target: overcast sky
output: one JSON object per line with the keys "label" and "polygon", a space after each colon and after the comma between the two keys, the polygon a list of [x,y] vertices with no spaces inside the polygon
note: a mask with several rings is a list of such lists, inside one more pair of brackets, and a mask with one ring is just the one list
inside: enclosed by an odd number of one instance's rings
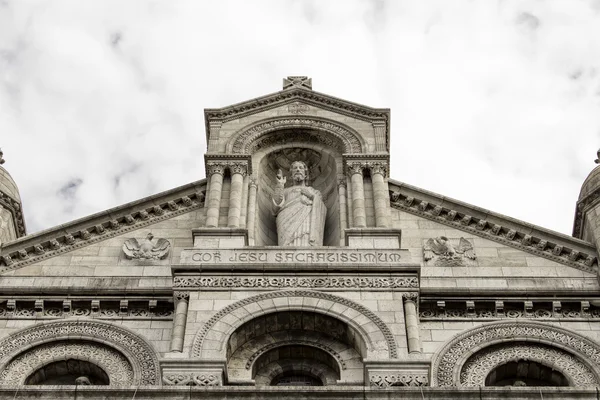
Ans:
{"label": "overcast sky", "polygon": [[5,166],[19,185],[29,234],[205,177],[203,155],[206,148],[203,109],[221,107],[280,90],[283,76],[309,75],[316,91],[375,107],[392,108],[392,178],[570,235],[576,201],[583,180],[592,169],[600,141],[600,1],[483,1],[368,1],[364,0],[182,1],[48,1],[0,0],[0,144],[5,154]]}

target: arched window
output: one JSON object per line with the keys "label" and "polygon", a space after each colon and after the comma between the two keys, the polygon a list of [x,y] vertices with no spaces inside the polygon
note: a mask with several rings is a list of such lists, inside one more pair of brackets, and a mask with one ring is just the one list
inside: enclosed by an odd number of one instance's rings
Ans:
{"label": "arched window", "polygon": [[25,385],[109,385],[110,381],[106,372],[98,366],[88,361],[73,359],[67,359],[48,364],[38,369],[25,380]]}
{"label": "arched window", "polygon": [[485,382],[485,386],[569,386],[568,380],[562,373],[550,367],[537,362],[523,359],[525,360],[512,361],[499,365],[490,372],[486,378]]}

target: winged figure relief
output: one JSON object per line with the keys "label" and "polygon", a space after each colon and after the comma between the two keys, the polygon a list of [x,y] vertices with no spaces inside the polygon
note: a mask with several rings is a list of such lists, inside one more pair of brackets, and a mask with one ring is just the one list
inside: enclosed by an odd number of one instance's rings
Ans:
{"label": "winged figure relief", "polygon": [[436,255],[448,259],[467,257],[468,259],[475,260],[476,256],[472,245],[469,241],[462,237],[459,240],[458,245],[453,244],[449,239],[444,236],[440,236],[440,237],[428,239],[424,246],[424,260],[427,261],[431,260]]}
{"label": "winged figure relief", "polygon": [[164,259],[167,255],[170,249],[170,242],[162,237],[154,241],[153,233],[149,233],[145,239],[139,241],[134,238],[130,238],[125,241],[123,245],[123,251],[128,259],[150,259],[155,260]]}

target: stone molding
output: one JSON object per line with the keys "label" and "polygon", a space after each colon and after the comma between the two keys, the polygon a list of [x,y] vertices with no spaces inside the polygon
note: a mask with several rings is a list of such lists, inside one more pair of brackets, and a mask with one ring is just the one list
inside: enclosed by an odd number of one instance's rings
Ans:
{"label": "stone molding", "polygon": [[510,322],[497,322],[480,326],[459,334],[445,344],[434,356],[432,360],[432,386],[460,386],[460,373],[466,361],[475,354],[487,347],[500,343],[505,343],[508,337],[512,341],[541,343],[551,347],[556,347],[567,352],[581,361],[592,370],[597,382],[599,374],[598,366],[600,362],[600,345],[578,334],[559,327],[531,321],[512,321]]}
{"label": "stone molding", "polygon": [[[103,322],[81,319],[76,321],[49,322],[35,325],[14,333],[4,338],[0,342],[1,355],[0,364],[0,371],[4,370],[12,359],[21,354],[26,354],[32,348],[46,343],[73,340],[95,342],[99,342],[114,349],[125,356],[133,369],[133,384],[142,385],[160,385],[160,367],[156,352],[146,340],[125,328]],[[90,354],[91,358],[92,363],[94,354]]]}
{"label": "stone molding", "polygon": [[[197,358],[202,356],[203,342],[207,335],[220,320],[237,309],[253,303],[257,303],[264,300],[286,297],[300,297],[321,299],[340,304],[346,307],[351,308],[363,315],[376,325],[384,336],[390,358],[397,358],[398,354],[397,345],[394,336],[389,328],[374,312],[363,306],[351,300],[326,293],[300,290],[294,290],[290,291],[280,291],[270,292],[246,298],[230,305],[220,310],[207,321],[197,333],[194,338],[191,353],[192,357]],[[336,314],[330,314],[345,322],[349,321]],[[228,336],[225,332],[221,332],[222,339],[225,340]],[[310,311],[319,312],[319,309],[312,307]],[[369,343],[368,336],[364,340]],[[279,311],[279,309],[275,309],[272,311]],[[293,307],[285,309],[295,309]],[[235,328],[231,326],[231,331]],[[260,315],[265,314],[262,311]],[[247,321],[239,321],[243,323]]]}
{"label": "stone molding", "polygon": [[97,319],[161,319],[172,320],[174,312],[173,303],[163,299],[144,300],[140,299],[131,299],[137,305],[131,306],[128,299],[116,300],[92,300],[80,299],[74,300],[36,299],[19,298],[21,299],[8,299],[5,304],[0,305],[0,319],[47,319],[76,318],[87,317]]}
{"label": "stone molding", "polygon": [[336,98],[313,91],[297,88],[289,89],[269,95],[253,99],[243,103],[219,109],[205,109],[205,116],[207,137],[210,133],[210,123],[216,120],[229,121],[260,112],[276,108],[284,105],[302,101],[310,105],[313,105],[323,109],[369,122],[376,121],[386,123],[385,134],[389,142],[389,109],[375,109]]}
{"label": "stone molding", "polygon": [[347,277],[343,276],[333,277],[305,277],[283,276],[256,277],[250,276],[245,277],[233,276],[203,276],[198,277],[182,276],[177,276],[173,278],[173,287],[226,288],[247,288],[268,289],[291,288],[330,289],[334,288],[345,289],[360,289],[367,288],[372,289],[419,288],[419,282],[417,277]]}
{"label": "stone molding", "polygon": [[0,384],[9,385],[24,385],[26,379],[39,369],[53,362],[74,359],[88,361],[99,366],[108,376],[111,386],[121,386],[132,385],[134,381],[134,374],[132,366],[124,355],[108,346],[98,343],[86,341],[88,342],[54,342],[46,343],[20,354],[5,367],[0,374]]}
{"label": "stone molding", "polygon": [[598,263],[596,254],[590,251],[589,253],[570,248],[561,244],[552,243],[544,238],[535,236],[496,224],[490,223],[484,219],[477,218],[464,213],[404,194],[398,191],[390,191],[390,198],[392,207],[454,228],[493,241],[554,261],[558,262],[589,273],[596,273]]}
{"label": "stone molding", "polygon": [[9,195],[1,191],[0,192],[0,207],[3,207],[9,211],[13,218],[15,224],[15,228],[17,233],[17,237],[21,237],[26,235],[26,229],[24,217],[21,205],[18,201],[14,199]]}
{"label": "stone molding", "polygon": [[183,214],[198,208],[204,204],[204,191],[197,191],[152,207],[134,211],[116,218],[108,219],[101,223],[67,233],[63,231],[57,232],[58,235],[51,239],[45,235],[36,241],[34,238],[18,247],[9,245],[10,250],[4,252],[0,258],[0,272],[11,270],[83,247],[113,237]]}
{"label": "stone molding", "polygon": [[555,298],[553,299],[519,300],[500,300],[484,299],[461,301],[455,299],[437,300],[428,299],[421,302],[420,320],[466,320],[481,319],[489,321],[507,319],[515,320],[519,318],[553,320],[565,319],[570,321],[591,320],[600,320],[600,307],[592,306],[589,301],[578,301],[569,300],[561,301]]}
{"label": "stone molding", "polygon": [[533,361],[559,371],[565,376],[571,385],[577,387],[598,386],[598,378],[590,368],[574,356],[561,349],[553,348],[535,343],[508,343],[501,346],[482,350],[467,360],[460,373],[460,386],[476,387],[485,386],[486,377],[496,368],[508,362],[520,360]]}
{"label": "stone molding", "polygon": [[311,129],[328,133],[344,142],[344,153],[361,153],[365,150],[365,146],[359,134],[350,128],[334,121],[321,118],[306,116],[300,117],[281,117],[272,119],[264,120],[244,128],[232,135],[231,139],[227,146],[228,152],[236,154],[248,154],[250,146],[259,139],[270,132],[293,128],[298,129]]}

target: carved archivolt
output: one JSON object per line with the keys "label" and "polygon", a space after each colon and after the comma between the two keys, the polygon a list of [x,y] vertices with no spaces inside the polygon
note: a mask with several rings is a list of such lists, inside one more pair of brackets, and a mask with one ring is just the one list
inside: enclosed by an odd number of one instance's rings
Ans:
{"label": "carved archivolt", "polygon": [[465,364],[460,375],[461,386],[468,386],[472,387],[485,386],[486,377],[497,367],[511,361],[525,360],[538,362],[562,373],[572,385],[577,387],[598,386],[598,379],[590,368],[574,356],[563,350],[542,345],[531,342],[532,343],[511,343],[497,347],[482,350],[469,359]]}
{"label": "carved archivolt", "polygon": [[249,147],[251,144],[263,136],[273,131],[289,129],[309,129],[329,134],[342,142],[344,146],[344,153],[362,153],[364,146],[358,134],[349,128],[335,122],[318,118],[310,117],[285,117],[261,122],[237,133],[228,146],[229,153],[242,154],[248,153]]}
{"label": "carved archivolt", "polygon": [[109,376],[110,385],[121,386],[133,384],[134,376],[132,367],[128,360],[119,352],[107,346],[92,342],[84,342],[72,343],[64,341],[44,344],[21,354],[11,361],[0,374],[0,380],[1,384],[24,385],[26,379],[39,369],[55,361],[63,361],[69,359],[85,360],[97,365]]}
{"label": "carved archivolt", "polygon": [[[435,356],[432,363],[432,386],[459,386],[466,382],[481,382],[480,378],[476,376],[472,377],[461,376],[461,371],[471,371],[471,367],[467,362],[479,363],[480,358],[476,353],[483,351],[480,356],[487,361],[498,359],[497,363],[487,367],[492,369],[503,363],[503,357],[508,357],[511,352],[506,352],[505,356],[499,357],[501,353],[493,352],[491,356],[486,356],[485,348],[505,342],[508,337],[512,342],[531,343],[557,349],[554,353],[549,350],[545,353],[547,358],[554,354],[561,356],[552,362],[563,363],[563,371],[566,376],[573,378],[573,374],[580,374],[574,371],[588,371],[589,375],[580,377],[585,381],[592,380],[599,383],[600,370],[598,368],[600,361],[600,346],[592,341],[580,335],[558,327],[530,321],[526,322],[511,321],[509,322],[499,322],[483,325],[458,335],[444,346]],[[549,364],[541,355],[538,362]],[[564,363],[569,363],[569,360],[574,360],[567,369]]]}
{"label": "carved archivolt", "polygon": [[[301,301],[297,307],[291,298],[308,298],[324,300],[315,302],[317,304],[309,307],[312,312],[322,312],[335,317],[362,331],[366,341],[370,341],[369,336],[375,334],[372,332],[367,334],[360,326],[356,326],[356,322],[347,318],[343,313],[333,313],[336,304],[344,310],[352,309],[364,316],[377,327],[382,341],[386,346],[385,350],[389,351],[389,357],[394,358],[398,357],[396,342],[390,329],[377,315],[367,308],[348,299],[321,292],[295,290],[287,291],[270,292],[247,298],[232,304],[222,309],[209,319],[197,333],[193,343],[192,352],[192,357],[202,357],[203,341],[210,331],[213,335],[213,340],[220,340],[222,350],[227,338],[238,326],[251,319],[270,312],[282,311],[296,309],[303,309]],[[237,326],[229,325],[224,319],[237,310],[254,303],[259,303],[277,298],[288,298],[285,304],[271,309],[265,309],[266,305],[257,307],[258,311],[247,316],[242,320],[235,318]],[[220,330],[213,329],[219,321]],[[320,308],[319,303],[325,303]],[[325,310],[321,308],[326,304]],[[228,332],[222,332],[224,328]],[[374,343],[370,342],[372,348]]]}
{"label": "carved archivolt", "polygon": [[[100,342],[112,348],[114,352],[122,354],[131,366],[133,373],[132,384],[143,385],[155,385],[160,384],[160,373],[159,362],[155,352],[151,345],[137,335],[127,329],[102,322],[86,320],[80,320],[69,322],[52,322],[33,326],[12,334],[0,341],[0,374],[4,374],[6,369],[11,368],[11,363],[22,357],[29,357],[29,351],[40,351],[50,354],[60,348],[55,346],[53,350],[49,350],[44,347],[38,347],[43,350],[30,349],[45,344],[49,344],[53,342],[75,340],[88,342]],[[95,363],[94,353],[88,353],[89,362]],[[106,356],[103,362],[108,363],[117,359]],[[97,365],[102,365],[99,360]]]}

